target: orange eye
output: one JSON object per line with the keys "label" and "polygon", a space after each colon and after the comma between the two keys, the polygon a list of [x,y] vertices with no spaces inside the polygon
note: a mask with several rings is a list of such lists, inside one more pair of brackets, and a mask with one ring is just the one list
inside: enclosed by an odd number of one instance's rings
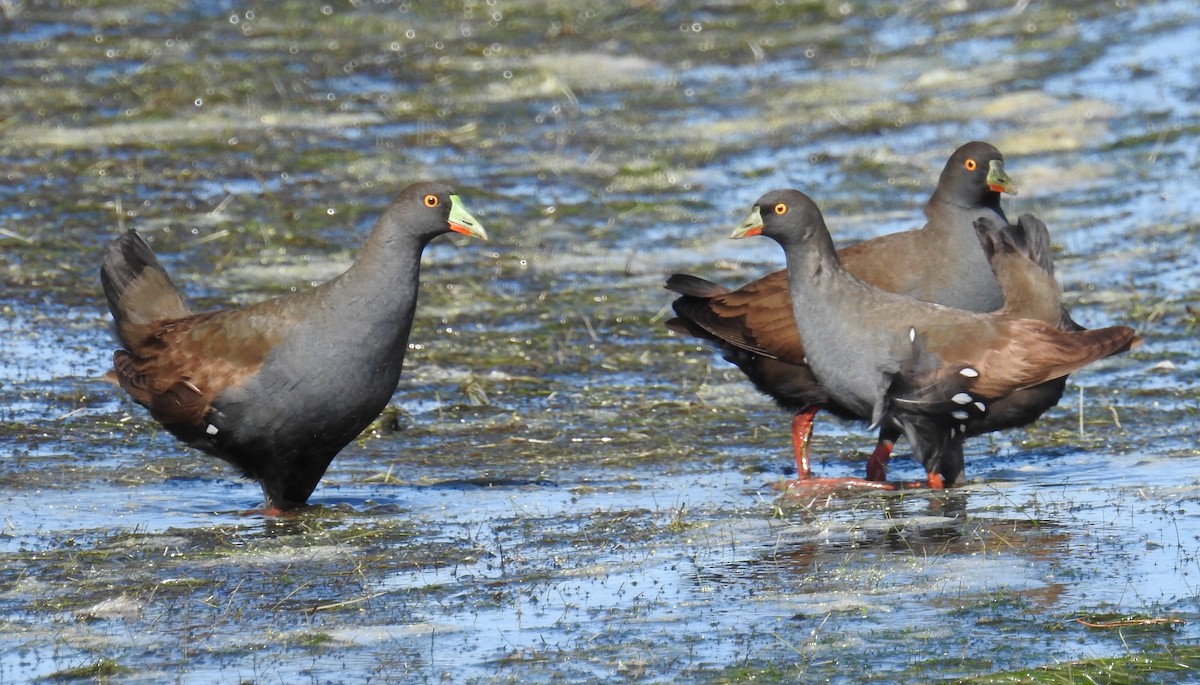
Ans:
{"label": "orange eye", "polygon": [[977,164],[974,159],[967,159],[964,164],[964,167],[969,171],[973,171],[977,169]]}
{"label": "orange eye", "polygon": [[431,194],[424,196],[424,203],[426,207],[432,208],[437,207],[440,203],[440,199],[436,195]]}
{"label": "orange eye", "polygon": [[788,206],[784,203],[781,202],[776,204],[773,208],[774,213],[778,215],[782,215],[786,214],[788,210]]}

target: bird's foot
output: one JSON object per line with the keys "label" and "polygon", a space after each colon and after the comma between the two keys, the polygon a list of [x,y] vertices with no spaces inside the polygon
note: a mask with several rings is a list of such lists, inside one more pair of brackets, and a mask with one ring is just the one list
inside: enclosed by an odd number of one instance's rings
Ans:
{"label": "bird's foot", "polygon": [[267,518],[273,518],[283,516],[292,512],[294,510],[287,510],[272,506],[265,506],[257,508],[243,511],[239,514],[244,517],[261,516]]}
{"label": "bird's foot", "polygon": [[829,478],[825,477],[805,477],[784,481],[774,487],[783,491],[788,495],[806,496],[828,494],[838,491],[889,491],[922,489],[935,490],[946,490],[944,478],[939,474],[934,473],[928,475],[925,481],[906,481],[894,482],[885,480],[867,479],[852,477]]}
{"label": "bird's foot", "polygon": [[927,476],[927,481],[914,481],[899,483],[893,483],[896,489],[919,489],[942,490],[946,488],[944,479],[940,474],[932,473]]}
{"label": "bird's foot", "polygon": [[881,491],[888,491],[897,489],[899,485],[883,481],[876,481],[853,477],[830,478],[826,477],[808,477],[784,481],[780,485],[780,489],[784,490],[785,494],[805,496],[843,491],[860,491],[864,490]]}
{"label": "bird's foot", "polygon": [[313,509],[313,504],[286,502],[266,502],[260,507],[242,512],[242,516],[260,516],[268,518],[285,518],[291,516],[298,516],[303,512],[307,510]]}

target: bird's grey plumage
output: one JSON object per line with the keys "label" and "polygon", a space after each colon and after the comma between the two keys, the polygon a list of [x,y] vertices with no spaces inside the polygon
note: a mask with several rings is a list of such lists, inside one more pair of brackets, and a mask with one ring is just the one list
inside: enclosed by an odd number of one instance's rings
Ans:
{"label": "bird's grey plumage", "polygon": [[132,231],[111,243],[100,274],[123,348],[113,355],[116,380],[177,438],[229,462],[262,485],[267,508],[290,508],[304,504],[335,455],[382,411],[397,387],[417,302],[421,254],[430,239],[452,230],[486,239],[486,234],[446,185],[419,182],[406,188],[380,217],[354,264],[343,274],[315,288],[241,308],[191,314],[149,247]]}

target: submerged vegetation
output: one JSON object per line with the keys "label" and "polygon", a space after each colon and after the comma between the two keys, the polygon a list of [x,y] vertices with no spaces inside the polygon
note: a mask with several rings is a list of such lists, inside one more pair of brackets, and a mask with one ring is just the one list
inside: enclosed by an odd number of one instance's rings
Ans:
{"label": "submerged vegetation", "polygon": [[[1196,85],[1178,65],[1194,59],[1195,9],[1188,3],[775,3],[504,2],[188,3],[75,0],[0,4],[5,72],[0,118],[0,681],[752,682],[1185,683],[1197,665],[1200,484],[1195,429],[1200,402],[1195,243]],[[1004,201],[1010,216],[1033,211],[1051,226],[1065,302],[1087,327],[1127,322],[1147,337],[1143,348],[1073,376],[1061,405],[1032,427],[968,442],[968,487],[944,493],[788,495],[775,488],[791,475],[786,417],[705,346],[667,333],[666,274],[686,270],[733,286],[780,266],[775,249],[723,240],[748,203],[770,187],[798,186],[819,201],[839,243],[914,227],[947,151],[979,137],[1000,146],[1022,195]],[[138,228],[197,308],[242,304],[320,282],[341,271],[394,191],[417,178],[449,179],[494,236],[486,246],[439,239],[426,253],[420,304],[401,386],[389,410],[335,460],[306,512],[273,520],[245,514],[260,494],[222,464],[182,447],[104,380],[113,345],[96,275],[100,251],[119,230]],[[828,475],[860,474],[873,441],[867,430],[821,417],[814,442],[815,468]],[[896,477],[920,474],[899,449]]]}

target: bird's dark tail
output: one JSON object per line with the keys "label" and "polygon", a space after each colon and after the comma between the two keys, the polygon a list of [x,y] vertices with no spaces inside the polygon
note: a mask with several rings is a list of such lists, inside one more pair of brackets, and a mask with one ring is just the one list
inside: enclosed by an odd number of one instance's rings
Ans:
{"label": "bird's dark tail", "polygon": [[706,299],[723,295],[730,293],[729,289],[723,286],[689,274],[671,274],[666,283],[666,288],[681,295]]}
{"label": "bird's dark tail", "polygon": [[191,312],[165,270],[160,264],[152,250],[136,232],[131,229],[110,243],[104,256],[101,269],[101,280],[107,300],[115,321],[117,335],[126,348],[137,342],[147,334],[149,324],[166,319],[174,319],[189,316]]}

